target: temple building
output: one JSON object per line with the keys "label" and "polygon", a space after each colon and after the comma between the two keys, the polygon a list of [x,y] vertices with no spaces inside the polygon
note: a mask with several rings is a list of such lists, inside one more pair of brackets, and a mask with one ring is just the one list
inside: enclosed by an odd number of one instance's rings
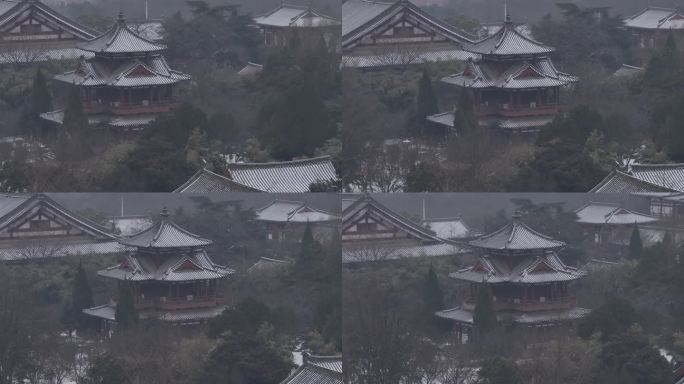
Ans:
{"label": "temple building", "polygon": [[373,68],[419,64],[429,62],[464,60],[477,56],[461,49],[473,42],[474,38],[455,27],[431,15],[418,6],[407,0],[384,1],[380,0],[345,0],[342,5],[342,50],[343,54],[342,65],[346,67],[365,68]]}
{"label": "temple building", "polygon": [[593,188],[588,192],[593,193],[624,194],[639,195],[650,199],[650,215],[658,217],[667,217],[671,218],[682,217],[679,213],[684,213],[684,208],[681,197],[684,192],[684,164],[647,164],[631,163],[627,167],[614,170],[610,173]]}
{"label": "temple building", "polygon": [[279,243],[284,242],[300,242],[307,224],[311,226],[312,234],[314,238],[321,242],[329,242],[338,232],[338,228],[340,220],[340,216],[314,207],[310,204],[302,201],[275,200],[267,205],[255,211],[256,220],[266,224],[268,240]]}
{"label": "temple building", "polygon": [[244,192],[293,193],[309,192],[311,185],[320,182],[337,181],[338,177],[331,158],[327,156],[281,162],[255,163],[228,163],[223,175],[204,169],[199,170],[187,181],[176,189],[176,193]]}
{"label": "temple building", "polygon": [[432,230],[414,221],[395,212],[379,202],[369,194],[365,194],[359,199],[343,201],[342,224],[342,241],[343,263],[384,261],[416,257],[433,257],[459,255],[466,252],[463,247],[446,239],[442,239]]}
{"label": "temple building", "polygon": [[[466,45],[463,49],[480,57],[468,60],[465,68],[462,72],[443,78],[443,82],[471,92],[473,101],[473,107],[481,127],[496,128],[506,132],[537,132],[565,109],[561,99],[561,90],[576,82],[578,78],[557,70],[549,56],[555,49],[542,44],[521,33],[507,16],[503,26],[494,34],[473,44]],[[433,121],[439,116],[438,122],[453,127],[453,113],[443,113],[427,118]]]}
{"label": "temple building", "polygon": [[342,356],[317,356],[306,353],[303,354],[303,364],[284,380],[279,384],[343,384],[343,365]]}
{"label": "temple building", "polygon": [[[141,319],[155,319],[180,324],[197,324],[219,315],[227,308],[226,301],[219,289],[219,284],[235,272],[231,269],[215,264],[209,257],[205,248],[211,245],[212,241],[200,237],[181,228],[170,219],[168,212],[164,209],[161,213],[160,220],[150,227],[134,235],[120,238],[119,242],[123,245],[131,248],[120,263],[97,272],[99,276],[115,280],[120,287],[124,285],[133,292],[134,304]],[[113,300],[107,304],[83,310],[85,313],[102,319],[107,327],[116,321],[115,316],[116,302]]]}
{"label": "temple building", "polygon": [[110,229],[66,208],[49,197],[43,194],[32,195],[8,195],[0,196],[0,262],[28,262],[68,256],[88,256],[124,253],[128,248],[117,241],[117,235]]}
{"label": "temple building", "polygon": [[678,46],[682,46],[680,41],[684,36],[684,13],[675,9],[649,6],[636,14],[623,19],[624,26],[636,37],[636,57],[640,65],[646,65],[653,53],[664,46],[669,33],[673,33]]}
{"label": "temple building", "polygon": [[300,44],[314,46],[323,38],[329,48],[333,48],[338,45],[340,36],[340,20],[323,14],[314,10],[309,6],[289,4],[282,2],[279,7],[267,13],[255,17],[254,22],[261,30],[264,37],[265,46],[288,47],[293,45],[298,38]]}
{"label": "temple building", "polygon": [[591,202],[576,210],[577,221],[583,228],[586,236],[592,239],[594,243],[599,244],[629,245],[631,235],[635,224],[639,225],[642,242],[645,246],[650,246],[662,240],[666,231],[665,229],[658,226],[659,218],[653,216],[627,209],[619,204],[602,202]]}
{"label": "temple building", "polygon": [[[127,25],[123,14],[119,14],[117,21],[107,32],[87,42],[77,45],[80,49],[93,54],[91,58],[81,57],[75,70],[55,76],[56,80],[70,86],[79,88],[85,113],[91,126],[103,128],[111,128],[117,131],[133,131],[142,129],[162,113],[168,112],[177,105],[173,89],[178,83],[189,80],[190,76],[171,69],[163,56],[165,46],[146,39],[137,34]],[[61,125],[64,118],[64,109],[41,114],[42,118]]]}
{"label": "temple building", "polygon": [[78,44],[93,39],[98,33],[94,30],[66,17],[38,0],[0,0],[0,63],[28,63],[47,60],[76,59],[81,55],[81,51],[76,48]]}
{"label": "temple building", "polygon": [[563,326],[587,315],[589,310],[577,307],[575,297],[570,293],[569,284],[585,276],[586,272],[563,264],[557,253],[565,247],[565,243],[540,234],[523,223],[518,215],[514,215],[513,220],[502,228],[490,234],[485,235],[468,243],[480,254],[477,261],[471,266],[450,274],[450,278],[469,284],[468,294],[461,306],[437,312],[436,316],[454,322],[459,342],[466,343],[473,328],[473,315],[479,290],[486,289],[490,292],[499,323],[507,329],[519,329],[530,331],[547,329],[551,326]]}

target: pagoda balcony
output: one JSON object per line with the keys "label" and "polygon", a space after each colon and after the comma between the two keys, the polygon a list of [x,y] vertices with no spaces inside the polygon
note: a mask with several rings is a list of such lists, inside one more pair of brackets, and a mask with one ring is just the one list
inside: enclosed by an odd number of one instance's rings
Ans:
{"label": "pagoda balcony", "polygon": [[491,116],[512,117],[544,116],[557,114],[566,110],[565,106],[561,104],[543,104],[543,105],[531,103],[530,104],[518,105],[503,104],[493,105],[481,105],[476,111],[478,116],[483,117]]}
{"label": "pagoda balcony", "polygon": [[[502,311],[509,310],[527,312],[564,309],[568,309],[576,307],[576,297],[572,296],[552,299],[547,298],[543,301],[536,299],[522,299],[508,298],[504,299],[500,298],[494,301],[494,307],[496,311]],[[475,307],[475,298],[469,298],[463,304],[463,308],[467,310],[474,311]]]}
{"label": "pagoda balcony", "polygon": [[219,306],[225,304],[225,298],[221,295],[215,295],[217,296],[199,297],[190,296],[183,298],[177,298],[161,297],[154,299],[138,299],[135,305],[136,309],[141,310],[147,310],[151,309],[158,310],[178,310],[202,308],[206,308]]}
{"label": "pagoda balcony", "polygon": [[166,112],[178,106],[179,102],[173,98],[169,100],[163,100],[159,102],[122,102],[100,103],[94,102],[88,103],[84,103],[84,114],[90,114],[111,113],[117,115],[157,114]]}

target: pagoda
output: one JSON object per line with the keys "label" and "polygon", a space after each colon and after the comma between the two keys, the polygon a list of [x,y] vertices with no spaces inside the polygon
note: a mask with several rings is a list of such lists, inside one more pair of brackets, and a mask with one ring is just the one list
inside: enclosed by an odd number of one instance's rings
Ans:
{"label": "pagoda", "polygon": [[[84,111],[88,118],[90,126],[107,127],[123,130],[138,130],[143,128],[156,118],[158,114],[170,111],[176,104],[174,96],[174,85],[190,79],[190,76],[171,69],[163,55],[165,46],[144,38],[129,28],[121,12],[116,22],[106,33],[77,46],[82,50],[93,54],[90,58],[81,57],[75,70],[55,76],[55,80],[80,88]],[[64,109],[41,114],[43,118],[61,125],[64,118]]]}
{"label": "pagoda", "polygon": [[[164,209],[159,220],[150,227],[132,236],[121,238],[118,242],[132,249],[119,264],[97,272],[99,276],[116,280],[120,289],[123,284],[133,292],[134,304],[141,318],[146,319],[152,318],[179,324],[190,324],[201,323],[222,313],[226,307],[224,297],[218,293],[218,284],[229,276],[234,274],[234,270],[216,264],[208,257],[205,248],[213,243],[181,228],[170,219],[168,212]],[[85,313],[105,320],[106,324],[115,322],[116,303],[113,301],[104,305],[84,310]]]}
{"label": "pagoda", "polygon": [[565,247],[565,243],[540,234],[521,222],[520,216],[516,214],[511,222],[499,230],[469,242],[470,246],[480,253],[477,261],[471,266],[450,274],[450,278],[469,283],[469,291],[462,306],[437,312],[436,316],[452,321],[456,324],[457,336],[461,343],[465,343],[473,326],[473,315],[479,290],[486,289],[490,292],[498,320],[509,329],[519,327],[530,329],[563,325],[586,316],[590,310],[576,307],[576,298],[569,293],[569,284],[585,276],[587,272],[565,265],[556,253]]}
{"label": "pagoda", "polygon": [[[522,34],[515,26],[507,14],[504,25],[494,34],[478,42],[464,47],[466,51],[479,55],[479,59],[468,59],[465,68],[462,72],[443,78],[442,81],[470,91],[472,95],[474,109],[480,126],[499,128],[508,132],[534,132],[550,122],[563,108],[560,97],[561,88],[576,82],[578,78],[557,70],[549,56],[555,49],[542,44]],[[453,126],[453,118],[449,123]]]}

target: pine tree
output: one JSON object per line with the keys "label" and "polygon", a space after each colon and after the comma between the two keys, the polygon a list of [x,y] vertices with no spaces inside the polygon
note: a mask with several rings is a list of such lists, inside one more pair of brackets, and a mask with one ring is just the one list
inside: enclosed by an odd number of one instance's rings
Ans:
{"label": "pine tree", "polygon": [[59,141],[58,145],[61,150],[61,157],[65,160],[79,160],[87,157],[91,154],[91,150],[86,141],[88,137],[88,120],[85,114],[80,94],[80,90],[77,86],[72,86],[69,91],[64,113],[63,122],[60,132]]}
{"label": "pine tree", "polygon": [[75,132],[83,130],[88,126],[87,118],[84,112],[83,104],[81,99],[80,90],[77,86],[71,86],[69,91],[66,105],[64,113],[63,124],[66,129],[72,132]]}
{"label": "pine tree", "polygon": [[416,101],[417,103],[417,116],[421,124],[424,122],[426,117],[437,113],[438,111],[437,100],[433,90],[431,78],[427,70],[424,70],[418,84],[418,89]]}
{"label": "pine tree", "polygon": [[665,44],[660,51],[653,55],[647,66],[644,75],[644,84],[648,86],[657,87],[669,88],[677,85],[676,78],[680,71],[679,66],[676,44],[674,34],[670,30]]}
{"label": "pine tree", "polygon": [[475,132],[477,125],[477,121],[474,110],[474,103],[469,91],[465,90],[462,90],[459,97],[456,109],[454,112],[454,128],[459,135],[468,135]]}
{"label": "pine tree", "polygon": [[28,121],[27,133],[31,136],[40,135],[44,134],[47,127],[47,122],[40,118],[40,114],[46,112],[51,111],[53,107],[51,95],[48,89],[46,79],[39,67],[33,81],[31,97],[30,112],[30,118]]}
{"label": "pine tree", "polygon": [[444,309],[444,300],[442,291],[435,271],[433,266],[431,264],[425,279],[423,304],[425,312],[429,315],[433,315],[437,311]]}
{"label": "pine tree", "polygon": [[131,288],[125,284],[121,284],[119,290],[119,299],[115,311],[115,320],[119,328],[124,329],[128,329],[137,325],[139,319],[139,315],[134,305],[134,300]]}
{"label": "pine tree", "polygon": [[73,282],[71,298],[71,309],[73,321],[76,329],[80,331],[93,328],[96,325],[91,317],[83,313],[83,309],[86,309],[92,307],[94,302],[93,300],[92,291],[84,268],[83,267],[81,262],[79,261],[75,277]]}
{"label": "pine tree", "polygon": [[298,271],[303,272],[307,272],[311,271],[315,263],[316,257],[315,258],[316,248],[316,242],[313,236],[311,224],[307,221],[306,227],[301,240],[300,247],[299,257],[296,261],[296,266]]}
{"label": "pine tree", "polygon": [[630,239],[629,248],[629,257],[636,260],[640,259],[642,253],[643,247],[640,235],[638,224],[635,222],[631,235]]}
{"label": "pine tree", "polygon": [[483,284],[478,288],[478,294],[473,316],[473,327],[476,335],[481,337],[494,330],[497,324],[497,316],[494,307],[494,305],[489,288]]}

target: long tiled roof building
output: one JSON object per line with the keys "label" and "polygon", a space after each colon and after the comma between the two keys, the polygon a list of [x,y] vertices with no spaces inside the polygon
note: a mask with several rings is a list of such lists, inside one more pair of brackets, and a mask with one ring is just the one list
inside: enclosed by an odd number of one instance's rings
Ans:
{"label": "long tiled roof building", "polygon": [[642,164],[634,163],[629,165],[624,169],[615,169],[610,173],[593,188],[588,192],[593,193],[626,194],[645,196],[651,199],[651,210],[650,214],[658,217],[671,216],[675,213],[675,206],[682,206],[681,201],[676,197],[684,192],[684,164]]}
{"label": "long tiled roof building", "polygon": [[470,288],[468,296],[461,306],[437,312],[436,316],[456,323],[457,336],[461,342],[466,342],[473,326],[473,314],[479,290],[486,289],[490,291],[499,322],[511,327],[521,326],[525,328],[561,324],[578,319],[587,315],[589,310],[576,307],[576,299],[569,293],[568,284],[587,275],[584,271],[565,265],[556,253],[565,247],[565,243],[536,232],[521,221],[517,214],[510,223],[498,230],[470,242],[470,246],[480,253],[478,260],[471,266],[450,274],[451,278],[468,283]]}
{"label": "long tiled roof building", "polygon": [[[152,318],[176,323],[187,324],[199,323],[219,315],[226,307],[224,298],[218,293],[218,283],[234,273],[232,269],[215,264],[209,257],[205,248],[213,243],[181,228],[170,219],[167,211],[163,210],[159,221],[150,227],[134,235],[122,238],[118,241],[131,250],[120,263],[98,272],[99,276],[115,280],[120,285],[125,285],[133,292],[134,304],[141,318]],[[112,301],[107,304],[84,310],[85,313],[102,319],[108,324],[115,322],[116,303]]]}
{"label": "long tiled roof building", "polygon": [[199,170],[187,181],[173,192],[180,193],[236,192],[298,193],[309,192],[312,184],[319,182],[325,182],[339,179],[330,156],[280,162],[256,163],[227,163],[224,176],[205,169]]}
{"label": "long tiled roof building", "polygon": [[342,5],[342,42],[343,56],[342,65],[347,67],[370,68],[416,64],[439,61],[464,60],[474,56],[461,48],[465,45],[472,43],[473,38],[449,24],[431,15],[408,0],[385,1],[373,0],[345,0]]}
{"label": "long tiled roof building", "polygon": [[342,225],[343,263],[370,262],[392,260],[404,258],[446,256],[464,253],[463,247],[459,246],[437,236],[436,232],[395,212],[379,202],[368,193],[343,208]]}
{"label": "long tiled roof building", "polygon": [[343,369],[342,356],[317,356],[303,353],[303,364],[288,377],[279,384],[343,384]]}
{"label": "long tiled roof building", "polygon": [[[555,49],[545,45],[521,33],[507,16],[503,26],[494,34],[482,40],[464,47],[468,51],[479,56],[479,59],[469,60],[462,72],[443,78],[443,82],[471,92],[473,96],[474,108],[480,126],[497,128],[509,132],[534,132],[539,130],[563,110],[560,97],[560,89],[578,81],[576,77],[557,70],[549,56]],[[453,127],[453,113],[430,116],[428,120]]]}
{"label": "long tiled roof building", "polygon": [[[119,130],[139,130],[148,125],[158,114],[170,111],[175,105],[174,86],[181,82],[189,80],[190,76],[170,68],[163,55],[166,47],[158,43],[145,39],[135,32],[127,25],[122,13],[109,30],[95,38],[79,45],[80,49],[93,55],[88,58],[82,57],[79,61],[76,69],[56,76],[56,80],[80,89],[84,110],[91,125],[97,127],[107,127]],[[64,109],[45,113],[40,116],[45,119],[61,125],[64,118]]]}
{"label": "long tiled roof building", "polygon": [[108,228],[68,209],[42,193],[33,195],[12,195],[0,196],[0,262],[28,262],[43,259],[62,257],[73,255],[88,255],[115,254],[127,251],[127,247],[117,242],[118,237]]}
{"label": "long tiled roof building", "polygon": [[77,45],[93,38],[97,35],[96,31],[73,20],[59,13],[39,0],[0,0],[0,63],[23,63],[59,59],[77,59],[80,54]]}

